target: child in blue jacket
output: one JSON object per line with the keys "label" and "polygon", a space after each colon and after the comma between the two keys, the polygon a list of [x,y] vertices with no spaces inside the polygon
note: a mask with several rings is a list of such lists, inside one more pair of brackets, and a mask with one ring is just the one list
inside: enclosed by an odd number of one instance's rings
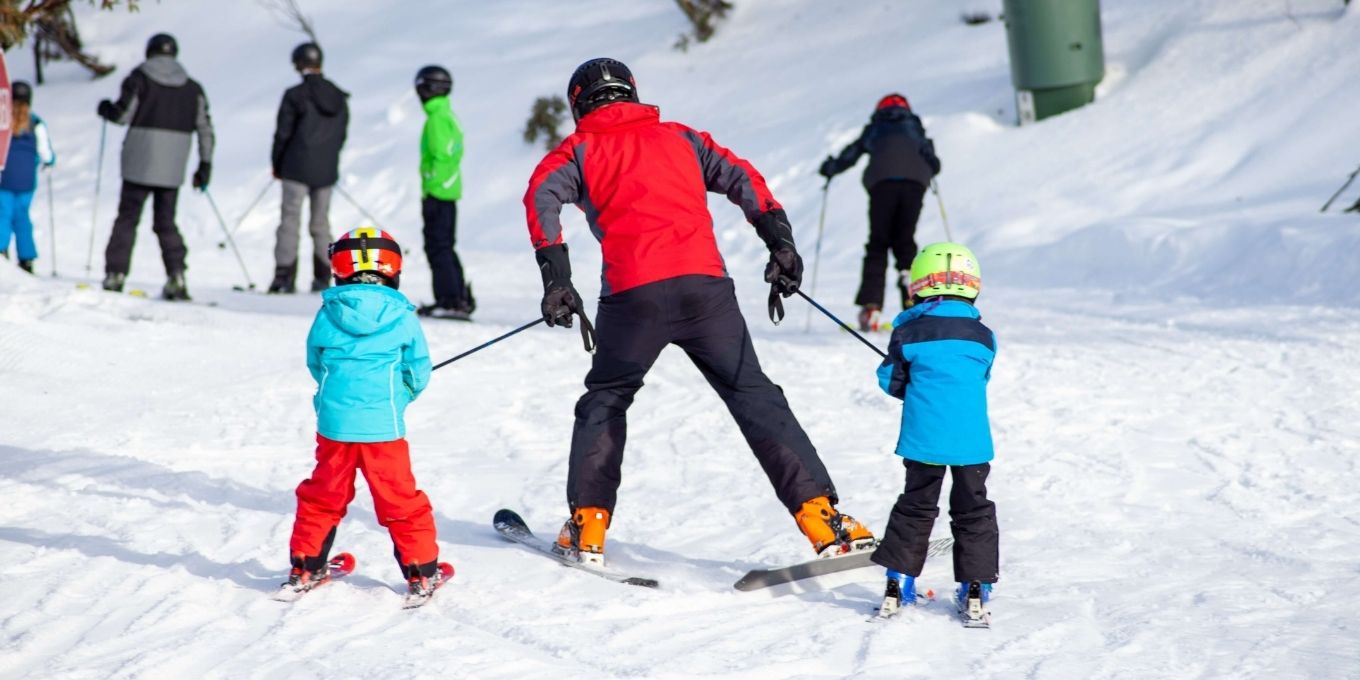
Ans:
{"label": "child in blue jacket", "polygon": [[318,386],[313,402],[317,416],[317,464],[311,476],[297,487],[298,510],[290,542],[291,574],[277,598],[292,599],[328,580],[328,559],[337,528],[355,494],[356,471],[362,470],[373,497],[378,523],[389,531],[400,568],[408,582],[409,598],[427,598],[442,582],[432,508],[426,494],[418,489],[412,473],[403,417],[405,409],[427,386],[432,370],[426,341],[411,303],[398,291],[402,251],[390,234],[368,226],[345,233],[329,248],[336,286],[322,292],[322,304],[307,338],[307,365]]}
{"label": "child in blue jacket", "polygon": [[31,112],[32,88],[26,81],[15,81],[10,89],[13,103],[12,120],[13,134],[4,169],[0,174],[0,253],[8,258],[11,233],[17,245],[18,265],[26,271],[33,273],[33,262],[38,256],[29,210],[37,185],[39,166],[50,168],[55,165],[56,157],[51,145],[47,127],[41,118]]}
{"label": "child in blue jacket", "polygon": [[982,609],[998,576],[998,532],[994,503],[988,499],[985,485],[994,453],[987,411],[986,391],[996,350],[994,333],[982,323],[973,303],[980,291],[981,277],[977,259],[969,249],[957,243],[937,243],[925,247],[912,263],[910,293],[915,304],[896,318],[887,356],[877,373],[883,391],[904,401],[901,430],[895,453],[905,458],[905,487],[892,510],[887,529],[871,560],[887,568],[888,582],[880,615],[891,615],[902,605],[916,602],[915,579],[922,572],[946,467],[953,473],[950,509],[955,579],[961,583],[955,596],[966,619],[985,626],[988,614]]}

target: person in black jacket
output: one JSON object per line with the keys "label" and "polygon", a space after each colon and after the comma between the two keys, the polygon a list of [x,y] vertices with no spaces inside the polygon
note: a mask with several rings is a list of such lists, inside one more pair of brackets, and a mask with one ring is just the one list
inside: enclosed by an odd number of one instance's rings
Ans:
{"label": "person in black jacket", "polygon": [[888,249],[892,250],[896,260],[898,285],[904,309],[911,305],[907,290],[910,265],[917,252],[914,234],[926,189],[941,167],[932,143],[904,95],[893,93],[882,98],[861,136],[834,157],[828,157],[821,165],[820,174],[829,179],[855,165],[862,154],[869,153],[870,159],[863,175],[863,184],[869,194],[869,238],[865,248],[860,288],[854,303],[860,306],[859,325],[862,331],[876,328],[878,313],[883,308]]}
{"label": "person in black jacket", "polygon": [[331,236],[328,214],[332,188],[338,180],[339,154],[346,139],[349,114],[346,100],[349,95],[324,77],[321,72],[323,56],[319,45],[308,42],[295,47],[292,56],[293,65],[302,76],[304,82],[287,90],[280,104],[271,157],[274,176],[282,183],[281,221],[277,231],[275,253],[276,269],[268,293],[294,293],[298,264],[299,234],[303,198],[310,199],[309,229],[313,245],[313,278],[310,291],[318,292],[329,287],[331,270],[327,251]]}
{"label": "person in black jacket", "polygon": [[104,290],[122,291],[128,271],[138,223],[148,195],[153,197],[153,230],[158,238],[168,279],[161,295],[168,300],[189,300],[185,277],[187,249],[175,222],[178,191],[183,182],[193,134],[198,136],[199,165],[192,178],[192,187],[205,191],[209,183],[214,140],[207,99],[201,86],[190,78],[176,59],[178,48],[174,37],[164,33],[151,36],[146,49],[146,60],[123,81],[118,101],[101,100],[96,113],[109,122],[130,125],[121,153],[122,186],[118,211],[105,254]]}

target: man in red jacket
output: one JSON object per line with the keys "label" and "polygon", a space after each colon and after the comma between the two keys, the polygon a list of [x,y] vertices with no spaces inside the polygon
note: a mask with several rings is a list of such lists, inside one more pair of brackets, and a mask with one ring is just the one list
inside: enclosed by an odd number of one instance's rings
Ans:
{"label": "man in red jacket", "polygon": [[529,231],[544,282],[543,314],[547,324],[568,327],[584,307],[574,287],[559,215],[564,203],[579,205],[602,246],[604,269],[597,321],[597,350],[585,382],[587,390],[577,404],[569,464],[567,496],[572,513],[557,540],[558,551],[589,564],[602,565],[605,533],[614,510],[626,435],[626,412],[658,354],[670,343],[683,349],[724,401],[775,490],[819,555],[827,556],[873,545],[869,529],[833,508],[838,496],[830,477],[779,388],[761,370],[717,245],[705,192],[722,193],[741,208],[772,253],[765,276],[785,298],[797,291],[803,269],[786,215],[752,165],[700,132],[675,122],[660,122],[658,108],[638,103],[635,81],[626,65],[611,59],[593,59],[579,66],[569,81],[568,96],[578,129],[540,162],[531,178],[525,200]]}

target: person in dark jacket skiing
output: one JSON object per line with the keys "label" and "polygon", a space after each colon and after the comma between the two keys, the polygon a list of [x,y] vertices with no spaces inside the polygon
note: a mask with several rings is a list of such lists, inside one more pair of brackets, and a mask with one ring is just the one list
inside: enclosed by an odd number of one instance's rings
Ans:
{"label": "person in dark jacket skiing", "polygon": [[820,174],[829,179],[855,165],[862,154],[868,153],[870,158],[863,175],[863,184],[869,195],[869,238],[866,244],[860,287],[854,303],[860,307],[859,326],[861,330],[875,330],[879,313],[883,308],[888,250],[893,252],[898,272],[897,281],[903,307],[909,306],[910,298],[906,291],[908,282],[903,280],[917,251],[914,235],[926,189],[941,167],[931,139],[927,137],[922,122],[912,111],[906,97],[893,93],[882,98],[860,137],[835,156],[827,158],[820,167]]}
{"label": "person in dark jacket skiing", "polygon": [[309,42],[297,46],[292,53],[292,63],[304,81],[286,91],[279,107],[271,156],[273,175],[282,182],[281,218],[276,236],[274,277],[268,293],[294,294],[298,264],[299,236],[303,199],[310,200],[309,230],[313,247],[313,277],[310,289],[313,293],[324,290],[330,286],[330,268],[326,252],[332,235],[328,215],[332,189],[338,180],[339,155],[346,139],[349,113],[346,99],[349,95],[322,75],[323,54],[318,44]]}
{"label": "person in dark jacket skiing", "polygon": [[55,166],[56,158],[46,124],[31,110],[32,88],[25,80],[12,83],[11,94],[13,104],[11,130],[13,134],[4,169],[0,174],[0,255],[9,256],[9,245],[12,235],[17,247],[18,266],[33,274],[33,262],[38,256],[29,210],[38,181],[38,167],[49,168]]}
{"label": "person in dark jacket skiing", "polygon": [[108,122],[130,125],[122,148],[121,165],[123,181],[118,211],[105,253],[105,278],[102,284],[105,290],[122,291],[127,275],[141,213],[148,196],[153,197],[153,230],[159,239],[167,280],[162,297],[171,300],[189,300],[185,277],[187,249],[175,222],[179,188],[183,183],[193,135],[197,133],[199,164],[191,179],[194,189],[206,190],[210,180],[214,135],[205,93],[176,60],[179,46],[173,37],[164,33],[151,36],[146,49],[146,60],[123,81],[118,101],[101,100],[96,112]]}
{"label": "person in dark jacket skiing", "polygon": [[568,468],[567,497],[571,513],[556,542],[559,552],[588,564],[603,565],[605,533],[614,511],[626,436],[626,413],[648,370],[667,344],[681,346],[725,403],[781,500],[821,557],[866,547],[874,543],[870,530],[834,508],[838,496],[827,471],[780,389],[762,371],[716,242],[705,192],[722,193],[739,206],[771,253],[765,276],[786,298],[797,290],[803,269],[786,215],[755,168],[704,133],[674,122],[660,122],[658,108],[639,103],[634,77],[625,65],[612,59],[593,59],[582,64],[570,78],[567,94],[578,129],[537,165],[524,198],[529,231],[544,284],[542,311],[547,325],[569,327],[585,307],[574,287],[560,216],[564,203],[580,205],[603,251],[604,271],[598,311],[598,341],[584,395],[578,400]]}

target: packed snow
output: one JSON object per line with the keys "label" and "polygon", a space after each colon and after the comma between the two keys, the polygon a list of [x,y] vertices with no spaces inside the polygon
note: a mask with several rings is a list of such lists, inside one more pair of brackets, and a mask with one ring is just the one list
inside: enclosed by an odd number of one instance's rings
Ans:
{"label": "packed snow", "polygon": [[[695,678],[1360,678],[1355,582],[1360,573],[1360,217],[1340,213],[1360,195],[1355,186],[1325,215],[1317,210],[1359,162],[1360,10],[1336,0],[1150,0],[1104,3],[1107,77],[1093,106],[1017,129],[1002,24],[963,25],[960,9],[996,9],[981,2],[741,0],[710,43],[672,50],[686,23],[671,1],[304,3],[327,51],[327,74],[354,95],[341,186],[410,249],[402,290],[428,303],[429,274],[420,251],[417,143],[422,113],[409,83],[418,66],[442,62],[455,74],[453,102],[468,138],[458,243],[480,303],[474,324],[432,321],[424,325],[436,362],[536,318],[540,289],[519,198],[542,151],[519,138],[533,98],[560,92],[576,63],[602,54],[625,60],[663,116],[706,130],[761,169],[788,210],[810,267],[822,194],[816,164],[856,135],[880,95],[901,89],[922,116],[945,165],[939,183],[953,234],[979,252],[987,285],[979,306],[1000,347],[989,397],[998,452],[989,486],[1001,520],[1002,563],[990,631],[962,630],[945,601],[952,579],[948,558],[929,561],[922,579],[938,600],[891,621],[871,621],[883,587],[881,570],[864,569],[756,593],[731,588],[745,571],[809,558],[808,544],[774,496],[718,398],[679,351],[663,354],[632,410],[623,484],[608,547],[612,570],[660,579],[657,591],[620,585],[566,568],[502,540],[489,525],[498,507],[516,508],[539,533],[552,534],[566,515],[564,488],[573,407],[590,360],[573,331],[537,328],[440,370],[407,415],[415,474],[435,506],[442,555],[458,572],[428,607],[405,612],[390,542],[362,488],[336,543],[359,558],[358,572],[289,606],[267,598],[285,577],[295,487],[311,470],[315,430],[302,345],[318,298],[234,292],[245,280],[204,197],[182,191],[179,223],[190,245],[189,287],[199,304],[173,304],[75,287],[97,279],[117,197],[120,128],[109,127],[98,206],[93,205],[100,127],[94,108],[140,60],[146,37],[164,29],[180,38],[182,63],[208,92],[219,141],[211,192],[231,225],[266,183],[273,118],[282,91],[296,81],[287,57],[301,37],[256,3],[175,0],[107,14],[77,5],[86,46],[120,70],[94,83],[74,65],[54,66],[34,97],[59,153],[51,224],[44,186],[35,201],[40,277],[0,265],[0,678]],[[782,387],[838,484],[844,510],[881,531],[903,479],[893,448],[899,408],[873,381],[878,357],[796,299],[779,328],[764,318],[763,247],[734,206],[712,196],[716,228],[765,368]],[[815,297],[848,318],[865,233],[865,195],[852,171],[831,184]],[[236,239],[255,284],[268,283],[278,206],[277,189],[244,220]],[[599,252],[575,210],[566,230],[582,292],[595,292]],[[143,223],[130,282],[155,294],[163,281],[157,244]],[[944,240],[937,199],[928,195],[917,241]],[[337,195],[331,215],[335,232],[364,223],[359,210]],[[31,51],[7,53],[12,77],[31,78]],[[93,271],[84,269],[95,211]]]}

